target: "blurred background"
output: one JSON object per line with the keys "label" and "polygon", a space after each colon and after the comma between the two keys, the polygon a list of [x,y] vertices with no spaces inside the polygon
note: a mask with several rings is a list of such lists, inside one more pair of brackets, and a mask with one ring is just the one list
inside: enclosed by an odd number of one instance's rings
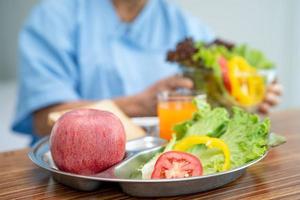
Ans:
{"label": "blurred background", "polygon": [[[224,1],[216,0],[170,0],[194,15],[210,26],[219,36],[225,39],[241,43],[247,43],[263,51],[272,60],[277,64],[279,80],[284,85],[285,89],[282,103],[277,109],[279,110],[300,107],[300,92],[299,88],[300,82],[300,44],[300,0],[253,0],[249,1],[241,0],[228,0]],[[18,63],[17,55],[18,35],[20,29],[31,9],[39,0],[0,0],[0,151],[11,150],[28,146],[29,138],[25,136],[12,133],[10,130],[10,124],[13,116],[17,89],[17,76],[16,72]]]}

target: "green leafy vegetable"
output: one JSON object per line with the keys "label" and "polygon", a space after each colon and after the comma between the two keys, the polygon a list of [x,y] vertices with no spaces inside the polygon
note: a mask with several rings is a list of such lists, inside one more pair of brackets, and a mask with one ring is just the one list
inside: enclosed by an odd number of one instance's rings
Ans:
{"label": "green leafy vegetable", "polygon": [[233,108],[233,116],[229,123],[226,132],[220,137],[228,146],[230,150],[231,154],[231,166],[234,168],[242,165],[247,163],[260,157],[267,151],[268,147],[268,135],[270,128],[270,120],[268,119],[261,121],[257,115],[252,114],[248,113],[243,110],[239,108]]}
{"label": "green leafy vegetable", "polygon": [[218,59],[221,56],[223,56],[227,58],[231,57],[232,53],[225,47],[221,45],[213,45],[208,47],[200,43],[196,44],[197,51],[192,57],[192,59],[195,63],[200,62],[204,65],[201,66],[204,66],[206,68],[218,69],[219,68]]}
{"label": "green leafy vegetable", "polygon": [[216,108],[212,110],[209,104],[202,100],[196,100],[195,102],[199,111],[197,111],[194,115],[192,120],[184,122],[175,126],[174,129],[175,133],[177,134],[177,138],[180,139],[183,137],[190,135],[205,135],[213,137],[219,137],[225,132],[227,124],[229,120],[229,115],[226,109],[224,108]]}
{"label": "green leafy vegetable", "polygon": [[192,153],[193,154],[199,158],[202,164],[203,168],[203,174],[205,175],[215,173],[221,171],[224,163],[224,157],[222,151],[216,148],[213,148],[209,149],[204,145],[196,145],[187,151],[188,153]]}
{"label": "green leafy vegetable", "polygon": [[185,136],[192,135],[207,135],[213,137],[217,137],[223,134],[221,133],[224,132],[224,128],[228,122],[229,118],[228,113],[224,108],[217,108],[212,110],[205,115],[200,118],[191,125],[188,129]]}
{"label": "green leafy vegetable", "polygon": [[265,57],[265,56],[261,51],[254,49],[251,48],[247,45],[239,45],[241,46],[237,46],[233,49],[233,53],[243,57],[254,67],[258,69],[269,69],[274,68],[274,63],[273,63]]}
{"label": "green leafy vegetable", "polygon": [[286,141],[285,137],[278,135],[274,133],[270,133],[268,142],[268,146],[271,147],[275,147],[280,145],[286,142]]}

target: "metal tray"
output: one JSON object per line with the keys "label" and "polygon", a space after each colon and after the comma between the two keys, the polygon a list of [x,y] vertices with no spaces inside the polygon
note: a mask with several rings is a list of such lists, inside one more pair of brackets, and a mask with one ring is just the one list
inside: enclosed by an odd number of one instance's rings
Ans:
{"label": "metal tray", "polygon": [[52,159],[49,149],[49,138],[47,137],[42,139],[33,147],[29,153],[29,158],[38,166],[50,172],[56,181],[76,189],[84,191],[90,191],[98,189],[107,182],[114,182],[119,184],[124,192],[130,195],[140,197],[162,197],[196,193],[214,189],[222,186],[235,180],[245,172],[247,168],[263,159],[267,153],[260,158],[241,167],[224,172],[204,176],[176,179],[145,180],[139,179],[134,179],[130,178],[133,172],[154,155],[161,150],[163,145],[165,144],[165,140],[155,137],[149,136],[127,142],[126,147],[127,154],[125,159],[118,164],[98,174],[90,176],[79,175],[60,171],[55,165]]}

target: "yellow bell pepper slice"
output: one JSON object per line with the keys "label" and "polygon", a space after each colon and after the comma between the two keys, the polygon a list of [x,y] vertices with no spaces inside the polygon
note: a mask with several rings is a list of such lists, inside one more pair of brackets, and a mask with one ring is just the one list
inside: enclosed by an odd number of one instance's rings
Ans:
{"label": "yellow bell pepper slice", "polygon": [[228,63],[229,71],[229,77],[232,88],[231,94],[241,105],[246,106],[251,106],[255,105],[259,103],[263,100],[265,92],[265,86],[263,77],[258,74],[257,70],[253,67],[243,58],[238,56],[234,56],[234,57],[230,59]]}
{"label": "yellow bell pepper slice", "polygon": [[230,152],[228,147],[227,144],[220,139],[210,137],[206,136],[199,136],[194,135],[190,136],[189,136],[181,140],[175,145],[174,150],[179,151],[185,151],[187,150],[195,145],[201,144],[205,144],[208,148],[217,148],[221,150],[222,150],[225,159],[224,160],[224,164],[222,170],[223,171],[230,169]]}

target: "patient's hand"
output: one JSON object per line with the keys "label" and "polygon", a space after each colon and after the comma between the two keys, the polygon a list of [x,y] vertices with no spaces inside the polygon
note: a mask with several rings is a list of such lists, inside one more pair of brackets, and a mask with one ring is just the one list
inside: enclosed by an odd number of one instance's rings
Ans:
{"label": "patient's hand", "polygon": [[276,81],[275,81],[267,87],[267,89],[264,101],[259,105],[258,111],[263,114],[267,114],[270,112],[271,108],[279,104],[280,102],[283,90],[283,86]]}
{"label": "patient's hand", "polygon": [[127,115],[132,117],[135,116],[152,116],[156,115],[157,107],[157,94],[162,91],[174,91],[179,88],[193,89],[193,83],[190,79],[177,75],[175,75],[159,81],[154,84],[140,93],[133,96],[126,97],[122,97],[114,100],[114,101]]}

